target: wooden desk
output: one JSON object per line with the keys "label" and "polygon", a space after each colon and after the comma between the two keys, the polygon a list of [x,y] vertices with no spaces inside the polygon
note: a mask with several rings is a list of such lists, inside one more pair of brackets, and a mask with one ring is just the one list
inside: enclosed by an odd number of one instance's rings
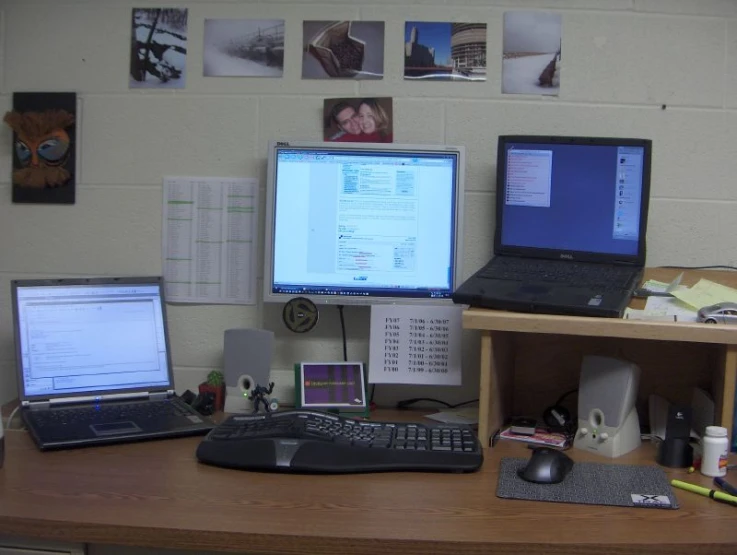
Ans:
{"label": "wooden desk", "polygon": [[[193,457],[199,438],[181,439],[45,453],[38,452],[25,432],[7,432],[7,454],[4,468],[0,470],[0,535],[70,542],[195,550],[283,554],[319,553],[325,555],[406,555],[516,553],[576,554],[595,553],[599,555],[633,553],[680,555],[737,553],[737,509],[691,493],[674,490],[681,506],[680,510],[637,509],[506,500],[495,497],[501,456],[530,456],[522,444],[501,442],[487,454],[481,471],[471,474],[391,473],[335,476],[309,476],[244,472],[199,465]],[[650,446],[616,460],[622,463],[653,463]],[[672,476],[707,485],[709,479],[673,470]],[[588,453],[571,452],[576,460],[602,460]]]}
{"label": "wooden desk", "polygon": [[[696,323],[685,323],[528,314],[472,308],[463,312],[463,328],[481,330],[479,437],[488,439],[502,424],[505,418],[513,415],[538,414],[544,407],[552,405],[561,394],[578,386],[581,358],[585,353],[626,358],[637,362],[642,371],[638,396],[638,411],[642,422],[647,418],[647,398],[650,393],[656,393],[675,403],[690,404],[693,386],[711,389],[716,404],[715,417],[718,424],[732,430],[737,369],[737,327]],[[737,289],[737,272],[719,271],[686,271],[682,282],[690,286],[703,277]],[[679,270],[663,269],[648,269],[644,278],[670,281],[678,275]],[[632,308],[644,308],[644,300],[634,300]]]}

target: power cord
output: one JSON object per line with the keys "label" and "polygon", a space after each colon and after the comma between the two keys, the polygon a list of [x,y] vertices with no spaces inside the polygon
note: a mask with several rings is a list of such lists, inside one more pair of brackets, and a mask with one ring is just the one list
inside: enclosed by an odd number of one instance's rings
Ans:
{"label": "power cord", "polygon": [[462,402],[455,404],[451,404],[445,401],[433,398],[410,398],[412,399],[401,400],[396,403],[396,408],[402,410],[410,408],[410,406],[414,404],[422,401],[433,402],[438,403],[446,407],[451,409],[458,408],[462,406],[474,403],[479,401],[479,398]]}
{"label": "power cord", "polygon": [[695,266],[673,266],[669,265],[667,266],[660,266],[660,268],[671,269],[695,270],[710,269],[720,269],[737,270],[737,267],[729,265],[717,265]]}
{"label": "power cord", "polygon": [[12,421],[15,415],[19,410],[20,409],[20,405],[18,405],[11,413],[7,421],[7,429],[10,430],[12,429]]}
{"label": "power cord", "polygon": [[337,305],[338,310],[339,312],[341,328],[342,332],[342,336],[343,354],[344,362],[348,362],[347,353],[347,345],[345,327],[344,314],[343,310],[345,305]]}

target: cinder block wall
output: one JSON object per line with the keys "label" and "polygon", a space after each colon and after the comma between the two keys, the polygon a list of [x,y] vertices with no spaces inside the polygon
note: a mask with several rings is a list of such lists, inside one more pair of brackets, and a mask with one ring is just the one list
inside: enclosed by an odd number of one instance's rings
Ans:
{"label": "cinder block wall", "polygon": [[[182,1],[166,5],[189,8],[187,86],[182,90],[128,90],[130,20],[132,7],[160,7],[158,3],[109,0],[0,0],[0,111],[10,110],[14,91],[73,91],[78,94],[81,118],[77,202],[74,206],[15,205],[10,202],[11,131],[0,129],[0,403],[15,397],[14,351],[8,283],[12,278],[161,273],[162,176],[258,176],[264,185],[266,145],[269,139],[319,139],[321,106],[325,96],[394,96],[395,142],[463,144],[467,149],[464,270],[467,276],[487,260],[491,251],[494,209],[496,137],[503,133],[626,135],[651,138],[654,143],[648,265],[737,264],[737,181],[737,2],[730,0],[461,0],[451,3],[440,0],[354,0]],[[178,389],[193,388],[209,369],[221,367],[223,330],[234,327],[266,327],[278,334],[273,369],[280,399],[290,397],[293,361],[342,359],[338,310],[323,309],[317,329],[305,336],[290,334],[280,322],[281,305],[253,306],[170,306],[169,314]],[[560,97],[501,95],[501,58],[503,14],[508,9],[542,9],[560,12],[563,23],[563,64]],[[483,83],[429,83],[402,79],[404,22],[408,20],[486,22],[488,26],[488,80]],[[356,19],[385,21],[385,78],[378,81],[301,80],[302,21],[308,19]],[[204,18],[284,18],[287,24],[284,78],[206,78],[201,75]],[[377,387],[376,401],[386,405],[400,398],[428,395],[456,402],[478,396],[477,336],[464,334],[464,386],[452,388]],[[348,357],[368,359],[368,309],[347,307]]]}

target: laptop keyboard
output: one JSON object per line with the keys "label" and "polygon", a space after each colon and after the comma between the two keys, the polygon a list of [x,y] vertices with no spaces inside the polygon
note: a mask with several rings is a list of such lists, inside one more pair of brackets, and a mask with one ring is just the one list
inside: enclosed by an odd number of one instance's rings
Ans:
{"label": "laptop keyboard", "polygon": [[550,260],[543,261],[505,257],[497,257],[477,275],[482,278],[531,282],[547,282],[564,284],[593,286],[609,290],[626,289],[630,284],[633,272],[633,267],[622,267],[590,263]]}
{"label": "laptop keyboard", "polygon": [[77,423],[78,422],[93,423],[97,421],[108,422],[131,420],[137,421],[149,419],[155,419],[168,416],[184,416],[192,414],[188,408],[177,401],[166,400],[164,401],[152,401],[108,404],[104,404],[80,407],[60,408],[34,412],[33,416],[34,422],[39,426],[54,426]]}

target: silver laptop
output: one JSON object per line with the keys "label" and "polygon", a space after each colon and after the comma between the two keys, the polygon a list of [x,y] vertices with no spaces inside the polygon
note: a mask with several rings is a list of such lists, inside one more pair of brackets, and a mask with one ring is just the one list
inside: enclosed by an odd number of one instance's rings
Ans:
{"label": "silver laptop", "polygon": [[203,435],[213,428],[212,424],[174,394],[173,375],[169,345],[162,277],[121,277],[117,278],[84,278],[33,280],[15,280],[11,282],[14,319],[18,386],[22,417],[37,446],[42,450],[190,435]]}

